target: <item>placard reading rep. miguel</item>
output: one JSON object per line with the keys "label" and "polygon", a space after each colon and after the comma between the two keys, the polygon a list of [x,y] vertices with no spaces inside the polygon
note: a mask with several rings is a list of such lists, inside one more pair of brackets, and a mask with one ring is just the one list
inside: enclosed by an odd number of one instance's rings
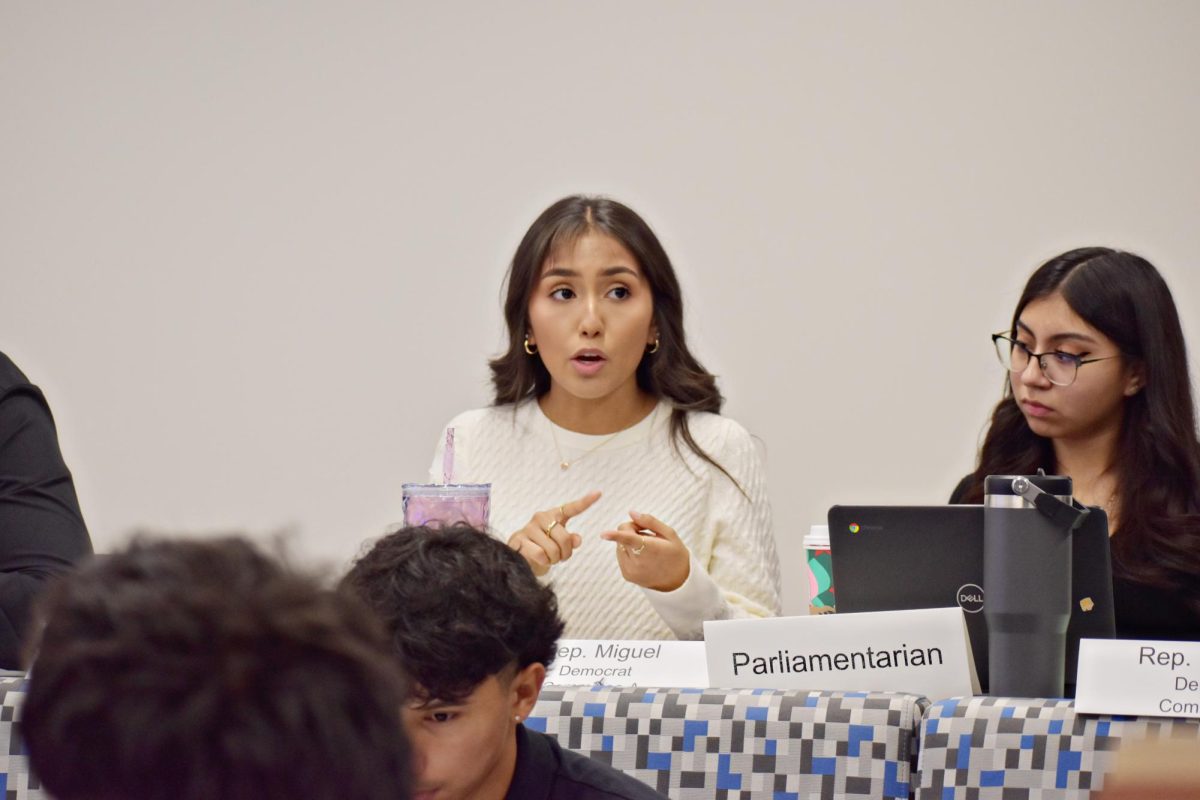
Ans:
{"label": "placard reading rep. miguel", "polygon": [[554,662],[547,668],[546,685],[605,686],[643,686],[661,688],[705,688],[709,686],[703,643],[690,641],[584,640],[560,640]]}

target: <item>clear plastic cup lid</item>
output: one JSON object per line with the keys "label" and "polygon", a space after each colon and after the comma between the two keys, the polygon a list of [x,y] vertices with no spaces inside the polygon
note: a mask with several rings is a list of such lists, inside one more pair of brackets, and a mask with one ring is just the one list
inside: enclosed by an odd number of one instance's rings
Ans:
{"label": "clear plastic cup lid", "polygon": [[439,496],[453,496],[458,497],[490,494],[491,483],[446,484],[405,483],[402,487],[402,492],[406,495]]}

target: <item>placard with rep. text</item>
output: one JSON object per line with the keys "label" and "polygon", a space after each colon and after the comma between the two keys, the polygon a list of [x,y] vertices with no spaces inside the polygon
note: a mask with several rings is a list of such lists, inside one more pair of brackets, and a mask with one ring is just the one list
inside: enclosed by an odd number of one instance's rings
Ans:
{"label": "placard with rep. text", "polygon": [[1081,639],[1079,652],[1075,704],[1075,711],[1082,713],[1177,717],[1200,717],[1200,642]]}
{"label": "placard with rep. text", "polygon": [[547,669],[545,685],[619,686],[644,686],[660,688],[704,688],[709,687],[703,643],[694,641],[586,640],[560,640],[554,661]]}

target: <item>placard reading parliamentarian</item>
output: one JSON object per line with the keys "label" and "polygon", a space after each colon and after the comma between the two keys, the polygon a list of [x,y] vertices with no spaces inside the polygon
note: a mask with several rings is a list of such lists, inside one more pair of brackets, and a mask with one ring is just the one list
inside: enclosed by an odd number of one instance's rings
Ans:
{"label": "placard reading parliamentarian", "polygon": [[1200,642],[1083,639],[1080,643],[1075,708],[1080,713],[1178,717],[1200,717]]}
{"label": "placard reading parliamentarian", "polygon": [[545,683],[549,685],[610,686],[641,686],[661,688],[704,688],[709,686],[702,642],[688,641],[577,640],[559,640],[554,662],[548,667]]}
{"label": "placard reading parliamentarian", "polygon": [[715,686],[734,688],[778,688],[807,690],[896,691],[940,697],[978,693],[978,686],[961,609],[957,608],[916,610],[705,622],[705,640],[710,682]]}

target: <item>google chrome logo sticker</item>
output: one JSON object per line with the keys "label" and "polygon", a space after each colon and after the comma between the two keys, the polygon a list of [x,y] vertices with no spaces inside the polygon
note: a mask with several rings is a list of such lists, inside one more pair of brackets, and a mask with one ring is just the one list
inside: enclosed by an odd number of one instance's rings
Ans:
{"label": "google chrome logo sticker", "polygon": [[850,533],[854,534],[860,532],[860,526],[856,523],[850,523],[848,527]]}

